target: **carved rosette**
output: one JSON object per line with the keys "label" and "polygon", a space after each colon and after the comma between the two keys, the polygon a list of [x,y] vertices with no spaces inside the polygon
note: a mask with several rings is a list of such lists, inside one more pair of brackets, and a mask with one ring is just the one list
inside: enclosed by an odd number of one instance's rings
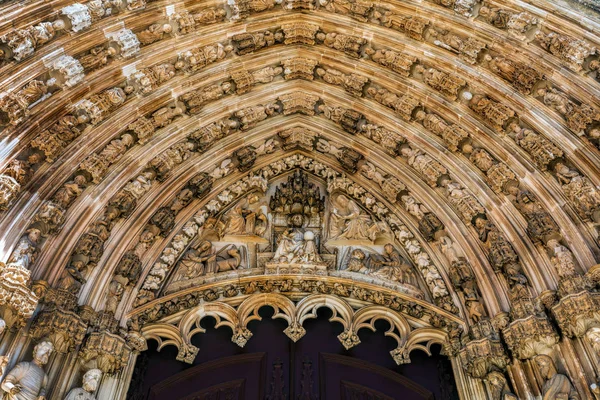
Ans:
{"label": "carved rosette", "polygon": [[39,299],[36,295],[29,287],[30,275],[30,271],[17,264],[12,264],[6,265],[0,262],[0,311],[8,326],[22,327],[33,314],[37,306]]}
{"label": "carved rosette", "polygon": [[52,307],[54,308],[42,311],[37,317],[30,331],[31,336],[35,340],[47,339],[53,343],[56,352],[65,354],[72,351],[83,342],[86,333],[87,325],[80,316],[71,311],[65,311],[61,309]]}
{"label": "carved rosette", "polygon": [[503,346],[500,341],[489,338],[483,338],[483,339],[471,341],[465,344],[459,352],[459,354],[464,370],[472,377],[482,379],[490,372],[497,370],[503,371],[509,362],[509,359],[506,354]]}
{"label": "carved rosette", "polygon": [[558,343],[559,339],[558,335],[546,317],[546,316],[531,315],[530,317],[515,320],[502,330],[505,340],[509,348],[518,359],[530,359],[537,355],[542,353]]}
{"label": "carved rosette", "polygon": [[128,363],[131,352],[131,349],[124,338],[117,335],[104,331],[102,332],[93,332],[88,337],[83,348],[80,353],[80,358],[86,363],[95,362],[97,368],[108,374],[112,374],[120,371]]}

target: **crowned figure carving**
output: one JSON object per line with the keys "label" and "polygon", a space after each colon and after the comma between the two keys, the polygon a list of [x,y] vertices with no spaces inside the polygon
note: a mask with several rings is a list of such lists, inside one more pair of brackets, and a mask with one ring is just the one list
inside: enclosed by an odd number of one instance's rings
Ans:
{"label": "crowned figure carving", "polygon": [[321,225],[322,227],[325,202],[324,197],[321,197],[321,190],[317,185],[308,182],[308,177],[300,170],[296,170],[293,174],[288,177],[287,181],[280,184],[271,197],[269,205],[273,218],[272,244],[274,252],[271,263],[319,265],[325,265],[319,253],[319,246],[322,236]]}

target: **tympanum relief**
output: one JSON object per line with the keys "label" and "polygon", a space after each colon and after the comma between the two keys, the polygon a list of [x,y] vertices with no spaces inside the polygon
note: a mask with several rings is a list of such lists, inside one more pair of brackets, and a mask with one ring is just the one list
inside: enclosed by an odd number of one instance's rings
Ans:
{"label": "tympanum relief", "polygon": [[294,169],[270,184],[265,191],[252,192],[215,216],[207,218],[197,236],[179,258],[166,286],[166,292],[173,292],[199,284],[216,280],[259,273],[272,275],[287,274],[336,275],[371,282],[375,281],[393,286],[401,286],[404,292],[423,299],[423,294],[417,272],[407,257],[394,244],[394,238],[386,222],[380,221],[343,192],[326,187],[325,183],[298,169]]}

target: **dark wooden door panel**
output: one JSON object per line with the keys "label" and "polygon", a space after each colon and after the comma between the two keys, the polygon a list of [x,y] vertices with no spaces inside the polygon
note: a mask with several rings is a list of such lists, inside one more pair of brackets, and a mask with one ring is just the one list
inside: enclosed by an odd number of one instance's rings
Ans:
{"label": "dark wooden door panel", "polygon": [[[346,396],[355,395],[357,400],[370,399],[372,395],[374,400],[400,399],[405,400],[433,400],[434,396],[431,392],[407,378],[390,370],[368,362],[345,356],[334,354],[320,353],[320,398],[324,400],[335,399],[342,399]],[[353,386],[348,386],[348,382],[352,382]],[[362,391],[358,389],[362,387]]]}
{"label": "dark wooden door panel", "polygon": [[207,388],[186,397],[181,400],[244,400],[245,383],[245,379],[236,380],[227,382]]}
{"label": "dark wooden door panel", "polygon": [[222,358],[204,363],[190,368],[171,377],[153,386],[150,391],[149,400],[175,400],[179,399],[194,400],[213,399],[217,400],[260,399],[264,398],[264,383],[266,379],[266,353],[253,353]]}

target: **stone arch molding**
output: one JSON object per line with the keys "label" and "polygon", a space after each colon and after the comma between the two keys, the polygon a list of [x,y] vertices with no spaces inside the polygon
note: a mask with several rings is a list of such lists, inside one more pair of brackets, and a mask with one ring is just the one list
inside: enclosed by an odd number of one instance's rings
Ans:
{"label": "stone arch molding", "polygon": [[[235,0],[223,4],[136,0],[24,3],[0,0],[0,69],[0,213],[0,262],[0,317],[12,328],[0,334],[0,372],[27,358],[29,344],[52,340],[55,350],[48,366],[52,400],[64,398],[86,368],[96,366],[106,373],[97,398],[123,399],[137,353],[143,346],[140,331],[199,309],[238,330],[240,344],[249,333],[240,328],[256,315],[256,307],[238,308],[241,295],[281,304],[279,313],[288,320],[290,333],[300,335],[302,324],[291,315],[315,315],[308,298],[352,307],[346,314],[342,305],[334,307],[348,334],[372,325],[372,309],[389,318],[399,345],[395,356],[407,360],[404,350],[427,345],[420,337],[446,342],[462,399],[544,399],[546,387],[559,380],[569,387],[567,398],[600,396],[592,385],[600,378],[600,315],[598,311],[600,194],[600,142],[598,21],[590,11],[545,1],[389,1],[374,3],[350,0],[295,1]],[[192,165],[220,158],[225,148],[237,171],[211,183],[219,195],[244,174],[233,154],[272,136],[280,122],[314,128],[329,145],[302,150],[367,191],[395,217],[397,245],[421,272],[431,269],[437,283],[429,288],[435,305],[394,288],[344,276],[306,274],[302,288],[299,280],[260,274],[261,286],[252,293],[222,277],[217,286],[158,293],[158,298],[134,308],[130,307],[172,245],[213,197],[198,195],[175,219],[173,230],[163,229],[147,246],[137,239],[160,210],[166,208],[192,177]],[[276,102],[269,116],[252,127],[233,117],[239,127],[201,152],[190,138],[195,128],[202,128],[243,110],[239,105],[265,105]],[[57,289],[64,273],[75,275],[83,258],[77,241],[96,236],[100,256],[82,276],[88,281],[81,292],[66,294]],[[136,193],[136,206],[106,223],[106,205],[135,186],[150,169],[156,176]],[[136,248],[143,250],[141,279],[121,266]],[[179,152],[181,160],[160,171],[152,169],[149,154],[158,157]],[[391,199],[386,185],[398,177],[407,196]],[[364,157],[355,172],[340,148],[344,146]],[[282,151],[256,158],[256,169],[290,154]],[[163,334],[186,351],[182,337],[198,327]],[[381,208],[364,208],[393,225]],[[309,94],[280,100],[278,92]],[[110,307],[103,300],[116,291]],[[37,238],[38,227],[49,236]]]}
{"label": "stone arch molding", "polygon": [[257,314],[261,308],[267,306],[274,309],[273,319],[284,319],[288,325],[284,332],[293,341],[301,340],[306,332],[303,325],[306,320],[316,318],[318,309],[327,307],[333,313],[330,322],[340,323],[343,327],[343,332],[337,337],[345,348],[349,349],[360,344],[359,331],[365,328],[375,331],[374,323],[378,320],[385,320],[391,326],[384,334],[393,338],[398,346],[390,352],[397,364],[410,362],[409,356],[412,351],[418,349],[430,354],[430,346],[434,343],[448,345],[448,334],[442,330],[429,327],[421,322],[412,324],[400,313],[380,305],[366,305],[357,308],[353,307],[344,299],[336,296],[321,294],[309,295],[296,302],[281,294],[271,293],[267,294],[252,294],[235,307],[224,302],[209,302],[170,317],[164,322],[159,321],[145,326],[140,333],[145,340],[157,340],[159,350],[171,344],[178,348],[177,360],[192,363],[199,349],[190,343],[195,334],[206,332],[201,325],[202,319],[208,316],[215,318],[217,322],[215,328],[226,326],[232,330],[232,341],[242,348],[253,334],[248,328],[248,323],[262,318]]}

